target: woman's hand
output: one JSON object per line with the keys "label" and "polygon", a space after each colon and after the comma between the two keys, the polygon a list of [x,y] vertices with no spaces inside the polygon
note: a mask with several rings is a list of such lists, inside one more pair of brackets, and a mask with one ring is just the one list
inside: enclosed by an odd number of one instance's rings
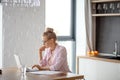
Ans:
{"label": "woman's hand", "polygon": [[40,52],[44,51],[46,47],[45,46],[44,44],[43,47],[42,45],[39,49],[39,53]]}
{"label": "woman's hand", "polygon": [[36,67],[37,69],[42,70],[40,66],[41,65],[36,65],[32,66],[32,69]]}
{"label": "woman's hand", "polygon": [[39,57],[41,61],[42,59],[42,51],[44,51],[46,47],[44,46],[46,45],[44,45],[40,47],[39,50]]}

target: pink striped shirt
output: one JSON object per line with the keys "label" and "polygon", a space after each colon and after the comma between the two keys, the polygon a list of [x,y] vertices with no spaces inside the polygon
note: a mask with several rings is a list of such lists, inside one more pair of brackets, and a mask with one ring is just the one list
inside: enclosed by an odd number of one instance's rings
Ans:
{"label": "pink striped shirt", "polygon": [[49,66],[50,68],[50,70],[55,71],[59,71],[70,72],[67,61],[67,55],[66,48],[62,46],[59,45],[58,44],[52,54],[51,53],[50,48],[47,48],[45,51],[45,55],[41,61],[40,62],[40,66]]}

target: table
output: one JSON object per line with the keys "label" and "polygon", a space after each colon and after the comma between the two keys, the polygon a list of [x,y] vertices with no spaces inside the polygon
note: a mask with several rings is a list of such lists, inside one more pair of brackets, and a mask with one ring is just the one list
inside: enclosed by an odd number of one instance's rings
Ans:
{"label": "table", "polygon": [[0,75],[0,80],[76,80],[77,79],[82,80],[83,79],[84,80],[84,76],[83,75],[79,75],[71,73],[63,73],[48,75],[38,75],[32,74],[27,72],[26,75],[23,75],[18,68],[14,67],[11,67],[7,68],[3,68],[2,71],[2,75]]}

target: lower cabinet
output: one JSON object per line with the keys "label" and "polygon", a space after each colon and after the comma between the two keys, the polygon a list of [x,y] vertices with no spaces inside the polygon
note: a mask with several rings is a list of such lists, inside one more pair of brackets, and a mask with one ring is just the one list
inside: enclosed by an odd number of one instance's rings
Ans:
{"label": "lower cabinet", "polygon": [[96,60],[88,59],[84,58],[86,59],[82,58],[79,58],[79,74],[83,74],[85,76],[85,80],[120,80],[120,63],[109,62]]}

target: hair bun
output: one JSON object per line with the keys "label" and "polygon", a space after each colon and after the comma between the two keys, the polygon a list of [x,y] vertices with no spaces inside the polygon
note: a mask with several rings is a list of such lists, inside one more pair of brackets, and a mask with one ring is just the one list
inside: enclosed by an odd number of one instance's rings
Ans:
{"label": "hair bun", "polygon": [[47,27],[46,32],[53,32],[54,31],[53,28],[48,28]]}

